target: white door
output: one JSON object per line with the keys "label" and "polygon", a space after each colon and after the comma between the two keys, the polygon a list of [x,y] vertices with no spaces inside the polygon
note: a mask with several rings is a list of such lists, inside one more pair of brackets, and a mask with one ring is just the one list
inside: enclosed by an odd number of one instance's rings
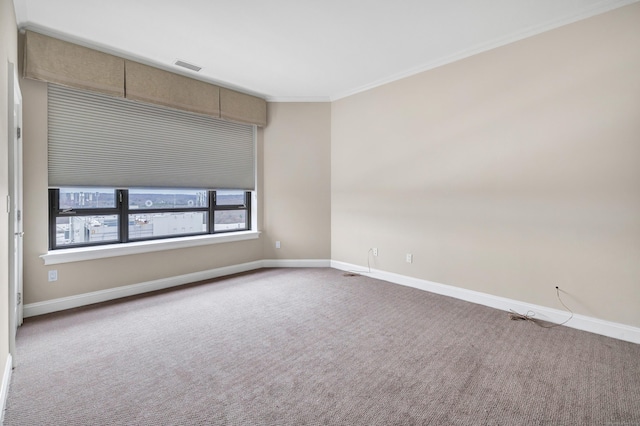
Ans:
{"label": "white door", "polygon": [[10,245],[9,256],[9,296],[10,310],[9,314],[10,328],[10,351],[15,366],[15,343],[17,328],[22,324],[23,314],[23,305],[22,301],[23,287],[23,187],[22,160],[22,98],[15,64],[9,63],[8,75],[9,79],[9,103],[8,107],[9,115],[8,129],[9,133],[9,216]]}

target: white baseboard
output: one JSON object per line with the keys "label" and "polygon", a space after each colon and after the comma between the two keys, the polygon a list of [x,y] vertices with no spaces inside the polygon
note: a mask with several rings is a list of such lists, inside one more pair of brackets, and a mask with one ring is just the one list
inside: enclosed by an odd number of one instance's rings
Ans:
{"label": "white baseboard", "polygon": [[2,382],[0,390],[0,403],[2,404],[1,409],[0,420],[0,424],[2,424],[4,420],[6,405],[11,378],[13,365],[12,358],[11,354],[8,354],[3,375]]}
{"label": "white baseboard", "polygon": [[290,268],[305,267],[318,267],[318,268],[331,266],[331,261],[327,259],[268,259],[263,261],[263,267],[268,268],[277,268],[275,267],[285,268],[292,267]]}
{"label": "white baseboard", "polygon": [[224,267],[162,279],[124,286],[66,297],[28,304],[24,305],[24,317],[31,317],[102,302],[182,285],[195,282],[248,271],[267,267],[271,268],[278,267],[330,267],[330,259],[285,259],[281,260],[273,259],[271,260],[263,260]]}
{"label": "white baseboard", "polygon": [[[560,323],[566,320],[569,316],[568,312],[550,308],[470,290],[388,272],[372,269],[368,273],[366,267],[331,260],[331,268],[347,271],[357,271],[362,275],[443,295],[506,311],[513,310],[523,314],[531,311],[535,313],[535,318],[556,323]],[[574,314],[573,318],[564,325],[569,327],[634,343],[640,344],[640,328],[603,320],[582,315]]]}

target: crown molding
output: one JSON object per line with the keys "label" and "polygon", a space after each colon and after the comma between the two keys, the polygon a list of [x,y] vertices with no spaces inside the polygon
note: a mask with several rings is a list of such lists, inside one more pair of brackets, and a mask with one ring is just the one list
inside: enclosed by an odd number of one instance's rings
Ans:
{"label": "crown molding", "polygon": [[271,96],[266,98],[267,102],[280,103],[321,103],[330,102],[333,100],[328,96]]}

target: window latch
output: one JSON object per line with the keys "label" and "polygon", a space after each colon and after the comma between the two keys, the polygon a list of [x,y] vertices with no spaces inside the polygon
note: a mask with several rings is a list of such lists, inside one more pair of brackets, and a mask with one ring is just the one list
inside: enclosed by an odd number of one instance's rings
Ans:
{"label": "window latch", "polygon": [[65,209],[61,211],[60,214],[76,214],[76,212],[71,209]]}

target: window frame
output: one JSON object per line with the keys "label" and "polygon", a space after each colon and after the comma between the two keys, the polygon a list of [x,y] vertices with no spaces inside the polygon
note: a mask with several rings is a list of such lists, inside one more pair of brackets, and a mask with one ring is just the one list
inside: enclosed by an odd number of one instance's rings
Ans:
{"label": "window frame", "polygon": [[[59,204],[60,196],[60,188],[50,188],[48,192],[49,196],[48,208],[49,212],[48,230],[49,238],[49,250],[51,251],[113,245],[123,245],[160,240],[168,240],[189,237],[198,237],[216,234],[226,234],[252,231],[252,214],[251,207],[252,191],[236,190],[244,193],[244,204],[217,205],[217,190],[201,190],[207,192],[208,202],[206,207],[196,207],[192,206],[182,207],[143,209],[131,209],[129,205],[129,190],[134,188],[118,188],[114,189],[115,207],[68,209],[61,209]],[[129,231],[129,216],[135,214],[162,213],[181,213],[184,212],[205,212],[207,216],[207,228],[204,232],[164,235],[146,238],[130,238]],[[115,214],[118,218],[118,239],[110,241],[97,241],[62,245],[58,246],[57,241],[57,219],[61,217],[80,216],[105,216]],[[215,230],[215,211],[245,210],[245,218],[244,227],[225,230]],[[161,188],[168,190],[178,190],[181,188]]]}
{"label": "window frame", "polygon": [[[244,191],[244,204],[237,204],[233,205],[229,204],[217,205],[217,191],[211,191],[214,193],[209,195],[209,203],[212,204],[212,213],[209,217],[209,230],[213,231],[212,233],[224,233],[244,231],[251,230],[251,191]],[[215,231],[215,212],[218,211],[234,211],[245,210],[245,227],[242,229],[232,229]]]}

